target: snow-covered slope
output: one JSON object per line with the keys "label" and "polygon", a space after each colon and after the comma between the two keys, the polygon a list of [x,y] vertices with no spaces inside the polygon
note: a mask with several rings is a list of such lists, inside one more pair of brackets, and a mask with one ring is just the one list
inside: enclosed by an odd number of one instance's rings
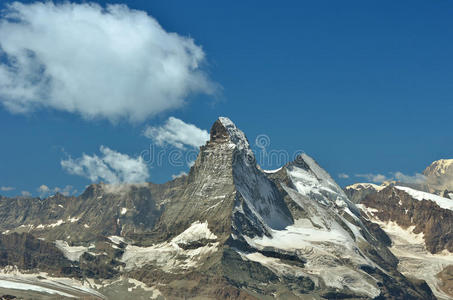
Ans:
{"label": "snow-covered slope", "polygon": [[[297,271],[309,277],[319,286],[325,285],[335,289],[350,289],[356,293],[376,298],[380,293],[376,280],[361,270],[361,266],[367,266],[373,269],[378,266],[360,249],[359,243],[368,243],[361,232],[365,230],[359,219],[358,209],[347,197],[341,189],[323,169],[311,158],[304,154],[298,158],[298,162],[285,166],[280,172],[285,173],[290,183],[283,186],[289,197],[298,208],[304,211],[305,217],[295,218],[293,223],[281,229],[272,229],[269,236],[245,237],[248,244],[253,248],[259,251],[270,250],[293,255],[307,262],[303,268]],[[250,259],[271,267],[275,264],[275,260],[270,260],[260,256],[258,251],[244,256]],[[347,263],[339,263],[339,260],[347,260]]]}
{"label": "snow-covered slope", "polygon": [[441,197],[437,195],[429,193],[416,190],[408,187],[397,186],[394,188],[396,188],[403,191],[407,193],[415,199],[420,201],[424,200],[431,201],[435,203],[440,207],[446,209],[453,210],[453,200],[448,198]]}
{"label": "snow-covered slope", "polygon": [[[451,230],[453,226],[453,200],[433,194],[402,186],[387,186],[387,187],[375,190],[374,193],[362,194],[358,205],[362,210],[363,214],[371,221],[379,225],[391,239],[391,251],[399,260],[398,268],[403,274],[421,279],[427,282],[438,299],[453,299],[452,284],[443,273],[449,274],[448,268],[453,266],[453,244],[452,240],[453,234]],[[357,189],[356,193],[361,192]]]}

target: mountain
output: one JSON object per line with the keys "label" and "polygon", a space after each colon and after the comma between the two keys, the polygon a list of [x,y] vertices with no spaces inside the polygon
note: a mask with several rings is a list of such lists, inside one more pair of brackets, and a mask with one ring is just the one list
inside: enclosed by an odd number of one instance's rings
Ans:
{"label": "mountain", "polygon": [[345,188],[346,194],[357,203],[357,205],[362,211],[363,216],[383,229],[391,239],[391,251],[399,260],[398,269],[404,274],[414,276],[428,283],[438,299],[453,299],[453,200],[404,186],[394,185],[355,184]]}
{"label": "mountain", "polygon": [[[404,276],[398,269],[398,260],[388,248],[391,239],[357,207],[327,173],[310,156],[303,154],[276,171],[263,171],[258,167],[246,136],[227,118],[219,118],[212,127],[209,141],[203,146],[188,175],[163,184],[116,185],[92,184],[78,197],[66,197],[60,194],[45,199],[33,198],[0,198],[0,292],[28,297],[58,294],[62,297],[90,297],[94,299],[369,299],[436,299],[425,281]],[[34,286],[34,291],[26,290],[25,285]],[[16,289],[7,289],[9,284],[15,283]]]}
{"label": "mountain", "polygon": [[426,168],[423,173],[427,179],[427,183],[429,187],[429,191],[449,198],[453,198],[453,159],[443,159],[435,161],[430,165]]}

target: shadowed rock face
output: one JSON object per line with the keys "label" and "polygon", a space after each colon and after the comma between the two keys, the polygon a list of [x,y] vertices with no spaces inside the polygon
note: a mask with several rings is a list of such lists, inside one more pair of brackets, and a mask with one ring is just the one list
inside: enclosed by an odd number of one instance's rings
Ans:
{"label": "shadowed rock face", "polygon": [[[219,118],[212,127],[210,141],[200,148],[200,152],[188,175],[160,185],[151,184],[113,186],[102,184],[91,185],[80,197],[66,197],[58,195],[45,199],[2,198],[0,202],[0,253],[9,253],[0,258],[0,266],[16,264],[23,269],[51,272],[58,275],[68,268],[67,276],[96,280],[100,290],[112,299],[125,297],[111,292],[118,289],[114,280],[122,277],[141,281],[149,289],[148,296],[175,299],[193,298],[202,299],[305,299],[341,299],[435,299],[425,283],[407,279],[396,269],[398,261],[387,248],[390,243],[387,235],[374,224],[361,216],[359,210],[324,170],[310,156],[302,155],[276,173],[265,173],[258,168],[246,137],[228,118]],[[44,255],[45,266],[33,260],[22,263],[20,257],[32,257]],[[12,255],[11,246],[19,249],[16,256]],[[141,289],[131,289],[129,298]]]}

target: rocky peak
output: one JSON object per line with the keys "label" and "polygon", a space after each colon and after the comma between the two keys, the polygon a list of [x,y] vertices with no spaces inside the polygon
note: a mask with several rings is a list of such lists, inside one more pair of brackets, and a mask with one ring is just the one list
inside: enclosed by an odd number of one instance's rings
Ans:
{"label": "rocky peak", "polygon": [[229,135],[225,127],[220,120],[219,118],[218,120],[216,120],[211,128],[210,135],[210,141],[218,141],[218,140],[222,141],[229,140]]}
{"label": "rocky peak", "polygon": [[449,172],[450,170],[453,171],[453,159],[442,159],[435,161],[423,171],[424,175],[429,176],[435,175],[436,176],[440,176]]}
{"label": "rocky peak", "polygon": [[219,122],[223,125],[229,136],[230,137],[230,141],[232,142],[241,150],[245,149],[246,150],[250,148],[249,143],[244,133],[239,129],[236,126],[229,118],[223,117],[219,117]]}

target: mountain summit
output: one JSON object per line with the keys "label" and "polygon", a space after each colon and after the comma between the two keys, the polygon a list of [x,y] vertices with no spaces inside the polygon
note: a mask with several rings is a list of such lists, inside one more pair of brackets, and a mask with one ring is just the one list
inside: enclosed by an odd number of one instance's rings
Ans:
{"label": "mountain summit", "polygon": [[[389,238],[380,228],[361,215],[360,211],[328,174],[308,155],[302,154],[276,172],[268,173],[258,167],[246,136],[230,119],[221,117],[212,126],[209,140],[202,148],[188,175],[160,185],[150,183],[118,186],[93,184],[79,197],[52,196],[46,199],[2,198],[0,204],[0,265],[6,281],[13,273],[17,281],[24,278],[42,286],[45,273],[47,287],[74,296],[90,294],[92,298],[126,299],[164,298],[173,299],[335,299],[343,298],[366,299],[435,299],[424,281],[409,280],[397,270],[398,259],[388,250]],[[60,287],[63,280],[72,280],[72,290]]]}

